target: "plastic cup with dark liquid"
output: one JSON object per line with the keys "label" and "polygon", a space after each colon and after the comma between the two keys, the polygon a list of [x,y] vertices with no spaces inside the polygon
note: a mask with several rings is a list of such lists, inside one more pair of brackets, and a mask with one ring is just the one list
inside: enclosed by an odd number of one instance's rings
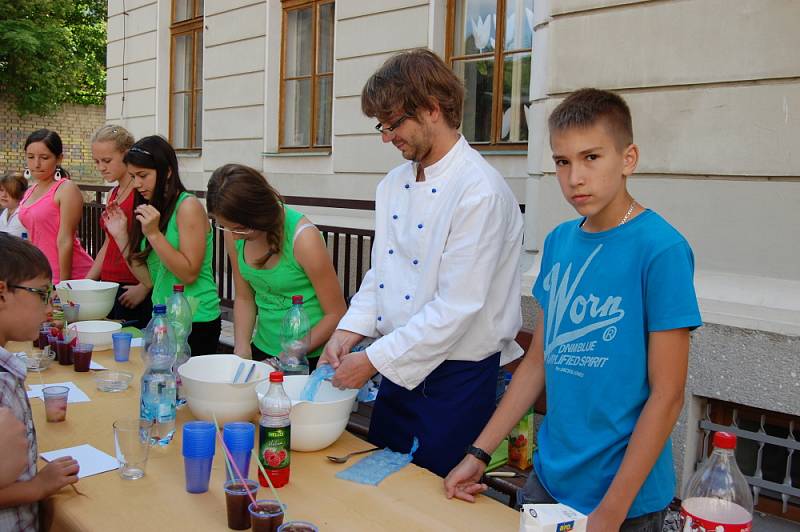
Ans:
{"label": "plastic cup with dark liquid", "polygon": [[258,500],[255,506],[252,502],[248,507],[250,515],[253,532],[277,532],[278,527],[283,523],[284,517],[284,507],[276,500]]}
{"label": "plastic cup with dark liquid", "polygon": [[79,372],[89,372],[93,349],[93,344],[79,343],[72,348],[72,356],[74,364],[74,371]]}
{"label": "plastic cup with dark liquid", "polygon": [[284,523],[278,528],[278,532],[319,532],[319,528],[309,522],[303,521],[289,521]]}
{"label": "plastic cup with dark liquid", "polygon": [[68,340],[56,340],[56,350],[58,362],[61,365],[70,365],[73,363],[72,354],[72,343]]}
{"label": "plastic cup with dark liquid", "polygon": [[257,481],[246,479],[244,485],[239,479],[226,481],[224,485],[226,500],[228,528],[235,530],[246,530],[250,529],[251,525],[250,513],[248,507],[252,503],[248,491],[255,498],[259,485]]}

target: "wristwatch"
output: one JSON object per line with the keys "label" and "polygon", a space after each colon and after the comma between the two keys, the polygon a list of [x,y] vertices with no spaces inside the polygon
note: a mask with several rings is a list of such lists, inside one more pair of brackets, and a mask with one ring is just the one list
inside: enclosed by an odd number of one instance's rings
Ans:
{"label": "wristwatch", "polygon": [[466,449],[466,453],[474,456],[483,462],[488,466],[491,460],[491,455],[485,451],[473,445],[469,445]]}

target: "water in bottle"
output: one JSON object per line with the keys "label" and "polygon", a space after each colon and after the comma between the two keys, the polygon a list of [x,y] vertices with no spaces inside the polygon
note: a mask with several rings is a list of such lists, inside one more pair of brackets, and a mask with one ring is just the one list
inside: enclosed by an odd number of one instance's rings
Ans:
{"label": "water in bottle", "polygon": [[166,305],[160,304],[154,306],[151,319],[144,331],[142,357],[145,367],[149,365],[148,357],[149,349],[152,343],[162,341],[169,345],[174,356],[175,348],[175,339],[168,321]]}
{"label": "water in bottle", "polygon": [[171,442],[175,429],[177,390],[176,380],[173,371],[173,365],[175,360],[174,347],[171,336],[164,334],[154,334],[153,339],[148,349],[146,358],[148,365],[141,379],[140,418],[153,421],[153,428],[151,434],[151,443],[156,445],[165,446]]}
{"label": "water in bottle", "polygon": [[292,298],[292,306],[287,312],[282,323],[280,338],[282,351],[279,356],[279,363],[283,373],[287,375],[309,375],[309,363],[306,357],[308,350],[310,326],[308,317],[303,307],[303,297],[295,294]]}
{"label": "water in bottle", "polygon": [[167,301],[167,317],[171,331],[174,337],[176,358],[173,369],[177,384],[177,407],[183,406],[186,402],[178,368],[189,360],[191,356],[191,350],[187,341],[192,329],[192,314],[191,307],[184,294],[184,286],[175,284],[173,288],[173,293]]}
{"label": "water in bottle", "polygon": [[[288,483],[290,474],[290,420],[291,402],[283,387],[283,372],[276,371],[269,374],[270,385],[260,404],[261,417],[259,425],[259,453],[258,457],[271,482],[276,489]],[[264,488],[270,485],[259,470],[259,481]]]}
{"label": "water in bottle", "polygon": [[752,527],[753,500],[749,485],[738,467],[735,457],[736,436],[732,433],[716,432],[713,439],[714,449],[711,456],[703,462],[687,484],[682,501],[680,515],[681,522],[680,527],[681,531],[750,532]]}

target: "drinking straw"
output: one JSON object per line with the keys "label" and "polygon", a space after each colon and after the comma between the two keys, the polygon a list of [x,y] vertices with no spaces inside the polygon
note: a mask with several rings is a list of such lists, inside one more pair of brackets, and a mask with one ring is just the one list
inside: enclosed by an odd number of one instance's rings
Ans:
{"label": "drinking straw", "polygon": [[258,507],[256,500],[250,490],[242,474],[229,451],[223,439],[221,434],[217,431],[215,431],[218,438],[229,461],[230,465],[232,465],[237,475],[245,489],[250,499],[253,504],[254,508]]}
{"label": "drinking straw", "polygon": [[266,479],[275,499],[276,499],[284,512],[284,519],[289,522],[289,519],[286,511],[286,507],[282,502],[279,497],[277,492],[272,483],[270,478],[264,468],[254,450],[251,450],[251,454],[262,474]]}
{"label": "drinking straw", "polygon": [[[223,455],[228,472],[231,479],[235,478],[235,476],[231,468],[231,464],[228,458],[228,454],[223,454]],[[215,428],[215,432],[217,432],[219,426],[214,412],[212,412],[212,416],[214,420]]]}

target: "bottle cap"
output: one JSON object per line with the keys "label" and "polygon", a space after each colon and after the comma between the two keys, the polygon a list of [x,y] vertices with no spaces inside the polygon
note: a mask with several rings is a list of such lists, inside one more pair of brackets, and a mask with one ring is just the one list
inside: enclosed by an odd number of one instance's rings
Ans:
{"label": "bottle cap", "polygon": [[303,296],[301,295],[295,295],[293,296],[292,297],[292,304],[294,305],[303,304]]}
{"label": "bottle cap", "polygon": [[175,284],[173,287],[173,291],[176,292],[184,292],[184,285],[180,284]]}
{"label": "bottle cap", "polygon": [[272,371],[269,376],[269,381],[272,382],[283,382],[284,378],[283,372],[279,371]]}
{"label": "bottle cap", "polygon": [[162,304],[158,304],[153,307],[153,313],[156,314],[166,314],[166,305]]}
{"label": "bottle cap", "polygon": [[714,447],[724,449],[735,449],[737,440],[736,435],[731,433],[725,432],[715,432],[713,439],[713,443]]}

